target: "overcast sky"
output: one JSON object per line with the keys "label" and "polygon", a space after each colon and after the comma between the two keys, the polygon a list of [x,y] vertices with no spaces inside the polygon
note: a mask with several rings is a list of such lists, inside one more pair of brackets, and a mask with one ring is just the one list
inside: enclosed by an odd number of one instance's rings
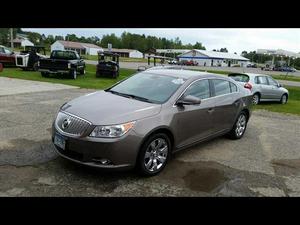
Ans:
{"label": "overcast sky", "polygon": [[105,34],[115,33],[118,37],[125,31],[133,33],[157,36],[158,37],[165,37],[169,39],[174,39],[178,36],[184,44],[191,43],[200,42],[205,46],[207,50],[219,49],[225,46],[231,53],[236,52],[239,54],[244,50],[249,51],[253,51],[259,48],[276,49],[282,49],[295,52],[300,52],[300,29],[243,29],[176,29],[81,29],[83,28],[77,29],[74,28],[70,29],[62,28],[56,29],[36,29],[24,28],[23,31],[34,31],[40,33],[65,36],[67,34],[75,34],[78,36],[83,36],[87,37],[92,36],[97,36],[100,38]]}

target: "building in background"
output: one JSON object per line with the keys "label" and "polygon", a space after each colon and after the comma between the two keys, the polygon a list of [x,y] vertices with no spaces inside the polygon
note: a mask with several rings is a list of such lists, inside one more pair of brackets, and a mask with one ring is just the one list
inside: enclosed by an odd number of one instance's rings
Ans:
{"label": "building in background", "polygon": [[[135,58],[143,58],[143,53],[137,50],[131,49],[123,49],[111,48],[111,52],[114,53],[119,54],[120,57]],[[109,51],[109,49],[105,48],[102,49],[105,51]]]}
{"label": "building in background", "polygon": [[210,67],[217,66],[226,66],[230,67],[235,66],[246,67],[250,60],[244,57],[235,54],[224,52],[209,51],[203,50],[193,49],[179,55],[176,57],[181,61],[191,61],[197,62],[199,66],[212,66]]}
{"label": "building in background", "polygon": [[13,39],[13,44],[15,48],[22,48],[22,47],[24,48],[26,46],[34,46],[34,42],[33,44],[32,42],[28,40],[27,35],[22,34],[18,34],[17,32],[16,37],[17,38]]}
{"label": "building in background", "polygon": [[[286,65],[290,66],[290,63],[291,59],[295,59],[300,58],[300,53],[297,53],[281,49],[273,50],[275,49],[258,49],[257,52],[257,54],[269,55],[272,56],[272,61],[264,62],[269,65],[274,65],[275,63],[275,57],[281,57],[281,60],[277,61],[277,64],[280,66]],[[286,61],[283,60],[284,56],[285,57],[289,59]]]}
{"label": "building in background", "polygon": [[100,47],[96,45],[88,43],[82,43],[78,42],[66,41],[58,40],[51,45],[51,51],[56,50],[69,50],[76,51],[81,55],[97,55],[99,51],[103,51],[104,50]]}

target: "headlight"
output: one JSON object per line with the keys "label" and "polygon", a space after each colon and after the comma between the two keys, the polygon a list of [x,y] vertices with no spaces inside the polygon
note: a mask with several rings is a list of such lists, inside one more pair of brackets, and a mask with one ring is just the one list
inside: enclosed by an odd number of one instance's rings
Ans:
{"label": "headlight", "polygon": [[68,69],[72,68],[71,67],[71,63],[68,63]]}
{"label": "headlight", "polygon": [[96,126],[89,136],[92,137],[105,138],[109,138],[120,137],[127,133],[133,126],[135,122],[129,122],[127,123],[118,125],[102,126]]}

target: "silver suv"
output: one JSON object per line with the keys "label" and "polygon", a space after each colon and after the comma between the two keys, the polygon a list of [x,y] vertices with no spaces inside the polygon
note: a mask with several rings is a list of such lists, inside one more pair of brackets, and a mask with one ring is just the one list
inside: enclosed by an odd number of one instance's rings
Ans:
{"label": "silver suv", "polygon": [[233,73],[228,75],[229,77],[242,84],[243,86],[251,91],[253,95],[252,100],[252,104],[256,105],[262,101],[278,101],[282,104],[286,104],[288,100],[289,94],[288,90],[285,88],[270,76],[269,75],[249,73]]}

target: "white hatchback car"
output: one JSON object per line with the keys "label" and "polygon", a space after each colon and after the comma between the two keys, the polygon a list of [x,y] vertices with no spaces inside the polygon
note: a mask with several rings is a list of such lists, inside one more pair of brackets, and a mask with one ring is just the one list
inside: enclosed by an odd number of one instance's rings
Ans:
{"label": "white hatchback car", "polygon": [[251,91],[253,95],[252,102],[255,105],[262,101],[278,101],[282,104],[286,104],[288,100],[289,94],[288,90],[285,88],[270,76],[268,75],[263,74],[245,73],[232,73],[227,76],[242,84],[243,86]]}

